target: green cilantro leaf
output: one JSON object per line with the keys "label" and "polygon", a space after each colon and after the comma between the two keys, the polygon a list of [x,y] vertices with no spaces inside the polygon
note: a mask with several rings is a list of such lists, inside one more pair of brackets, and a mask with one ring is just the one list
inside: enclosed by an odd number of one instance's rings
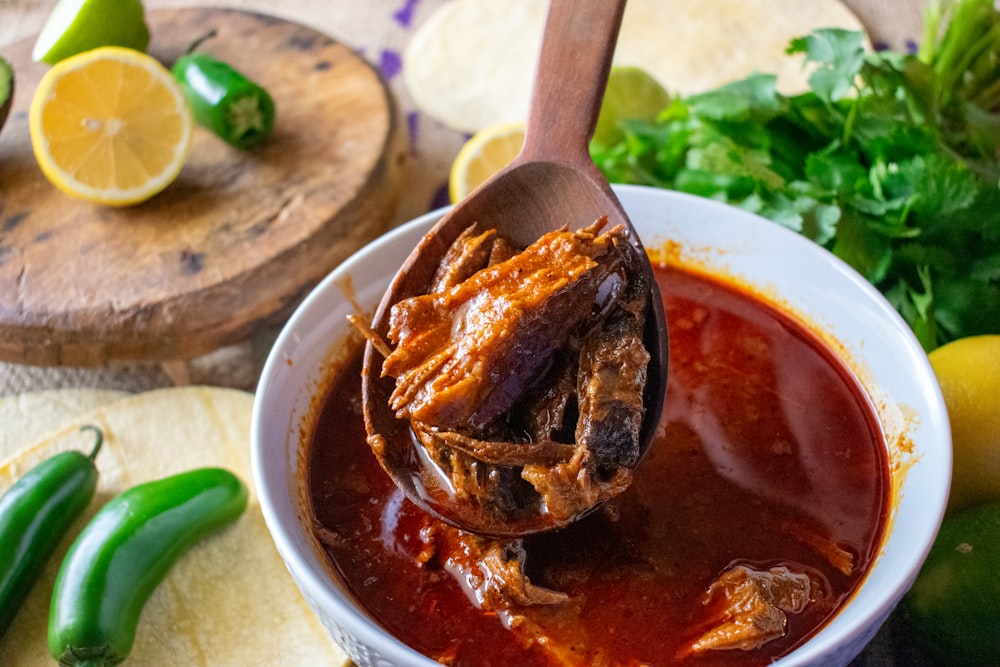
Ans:
{"label": "green cilantro leaf", "polygon": [[819,29],[806,37],[794,39],[787,50],[789,54],[804,53],[808,62],[816,63],[818,66],[808,79],[813,90],[820,98],[829,102],[836,102],[847,96],[854,89],[854,81],[865,61],[865,53],[862,34],[855,31],[832,29]]}

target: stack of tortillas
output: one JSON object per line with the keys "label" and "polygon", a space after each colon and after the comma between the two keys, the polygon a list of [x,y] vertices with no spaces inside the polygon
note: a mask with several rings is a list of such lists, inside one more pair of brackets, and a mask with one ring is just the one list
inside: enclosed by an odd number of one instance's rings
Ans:
{"label": "stack of tortillas", "polygon": [[[807,76],[800,58],[785,55],[790,41],[823,27],[864,30],[858,18],[837,0],[628,0],[615,55],[615,64],[638,66],[651,74],[673,95],[704,92],[756,72],[777,74],[779,91],[797,92],[806,88]],[[404,74],[408,92],[420,109],[454,130],[472,133],[495,123],[525,120],[548,0],[454,0],[441,6],[419,29],[406,48]]]}
{"label": "stack of tortillas", "polygon": [[54,665],[46,644],[49,603],[58,566],[77,533],[102,504],[130,486],[202,466],[224,466],[244,480],[250,491],[248,509],[235,524],[203,540],[175,564],[148,602],[140,619],[135,645],[125,664],[189,667],[233,667],[249,665],[319,665],[337,667],[349,663],[343,652],[333,643],[296,588],[268,534],[252,484],[249,445],[253,394],[227,389],[188,386],[130,395],[107,391],[59,390],[0,399],[0,495],[32,466],[60,451],[74,448],[87,453],[93,448],[93,433],[81,432],[79,427],[89,423],[101,429],[106,437],[96,462],[101,476],[95,499],[59,547],[6,634],[0,640],[0,664],[29,667]]}

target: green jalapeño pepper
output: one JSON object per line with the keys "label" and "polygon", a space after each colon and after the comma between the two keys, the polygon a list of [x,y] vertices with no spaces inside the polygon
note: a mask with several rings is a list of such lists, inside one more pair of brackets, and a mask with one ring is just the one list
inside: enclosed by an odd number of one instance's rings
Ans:
{"label": "green jalape\u00f1o pepper", "polygon": [[43,461],[21,476],[0,499],[0,638],[4,635],[40,573],[73,522],[89,504],[95,492],[99,474],[94,463],[103,439],[100,429],[86,425],[83,429],[96,432],[96,442],[89,456],[77,451],[65,451]]}
{"label": "green jalape\u00f1o pepper", "polygon": [[115,665],[125,659],[133,646],[140,614],[148,599],[176,561],[195,544],[209,534],[235,521],[247,506],[247,489],[235,475],[221,468],[200,468],[126,489],[102,507],[77,538],[64,560],[57,576],[50,609],[48,640],[49,652],[63,665],[94,667]]}
{"label": "green jalape\u00f1o pepper", "polygon": [[203,53],[189,53],[178,59],[173,67],[172,72],[184,93],[196,122],[214,133],[233,146],[242,149],[253,147],[268,137],[273,128],[275,120],[275,107],[272,97],[264,88],[250,80],[228,64]]}

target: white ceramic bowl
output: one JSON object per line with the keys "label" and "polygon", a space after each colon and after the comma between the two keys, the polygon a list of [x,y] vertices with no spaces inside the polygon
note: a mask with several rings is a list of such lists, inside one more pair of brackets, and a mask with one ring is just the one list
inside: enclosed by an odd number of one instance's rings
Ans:
{"label": "white ceramic bowl", "polygon": [[[877,406],[890,443],[910,442],[913,452],[890,451],[895,477],[891,523],[879,556],[852,601],[820,632],[777,665],[844,665],[863,650],[913,580],[933,541],[946,503],[951,470],[950,434],[945,407],[928,360],[907,326],[881,295],[853,270],[813,243],[760,217],[707,200],[663,190],[628,186],[614,188],[645,244],[653,250],[672,240],[684,248],[684,258],[720,274],[734,276],[774,297],[838,342]],[[269,530],[296,583],[328,631],[359,666],[402,667],[436,665],[387,634],[354,604],[350,596],[332,579],[302,521],[303,496],[300,441],[329,361],[349,332],[346,316],[356,308],[345,295],[346,290],[364,310],[372,311],[401,262],[443,211],[436,211],[415,220],[379,238],[339,266],[301,304],[282,331],[266,363],[257,392],[252,425],[252,456],[254,480]]]}

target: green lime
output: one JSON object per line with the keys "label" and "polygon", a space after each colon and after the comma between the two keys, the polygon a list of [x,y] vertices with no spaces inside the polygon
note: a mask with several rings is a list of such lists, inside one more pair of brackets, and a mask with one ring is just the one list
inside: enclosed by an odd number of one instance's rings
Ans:
{"label": "green lime", "polygon": [[103,46],[120,46],[145,52],[150,37],[141,0],[59,0],[37,38],[32,55],[34,60],[52,65],[68,57]]}
{"label": "green lime", "polygon": [[644,70],[633,66],[613,66],[610,72],[602,104],[593,138],[594,142],[607,146],[615,144],[624,137],[621,122],[627,120],[653,120],[670,102],[669,95],[659,82]]}
{"label": "green lime", "polygon": [[14,90],[14,73],[10,63],[0,56],[0,128],[2,128],[8,115],[12,103]]}
{"label": "green lime", "polygon": [[973,507],[946,517],[929,554],[911,589],[904,598],[904,607],[914,631],[913,636],[932,654],[946,664],[973,666],[983,665],[1000,666],[1000,502]]}

